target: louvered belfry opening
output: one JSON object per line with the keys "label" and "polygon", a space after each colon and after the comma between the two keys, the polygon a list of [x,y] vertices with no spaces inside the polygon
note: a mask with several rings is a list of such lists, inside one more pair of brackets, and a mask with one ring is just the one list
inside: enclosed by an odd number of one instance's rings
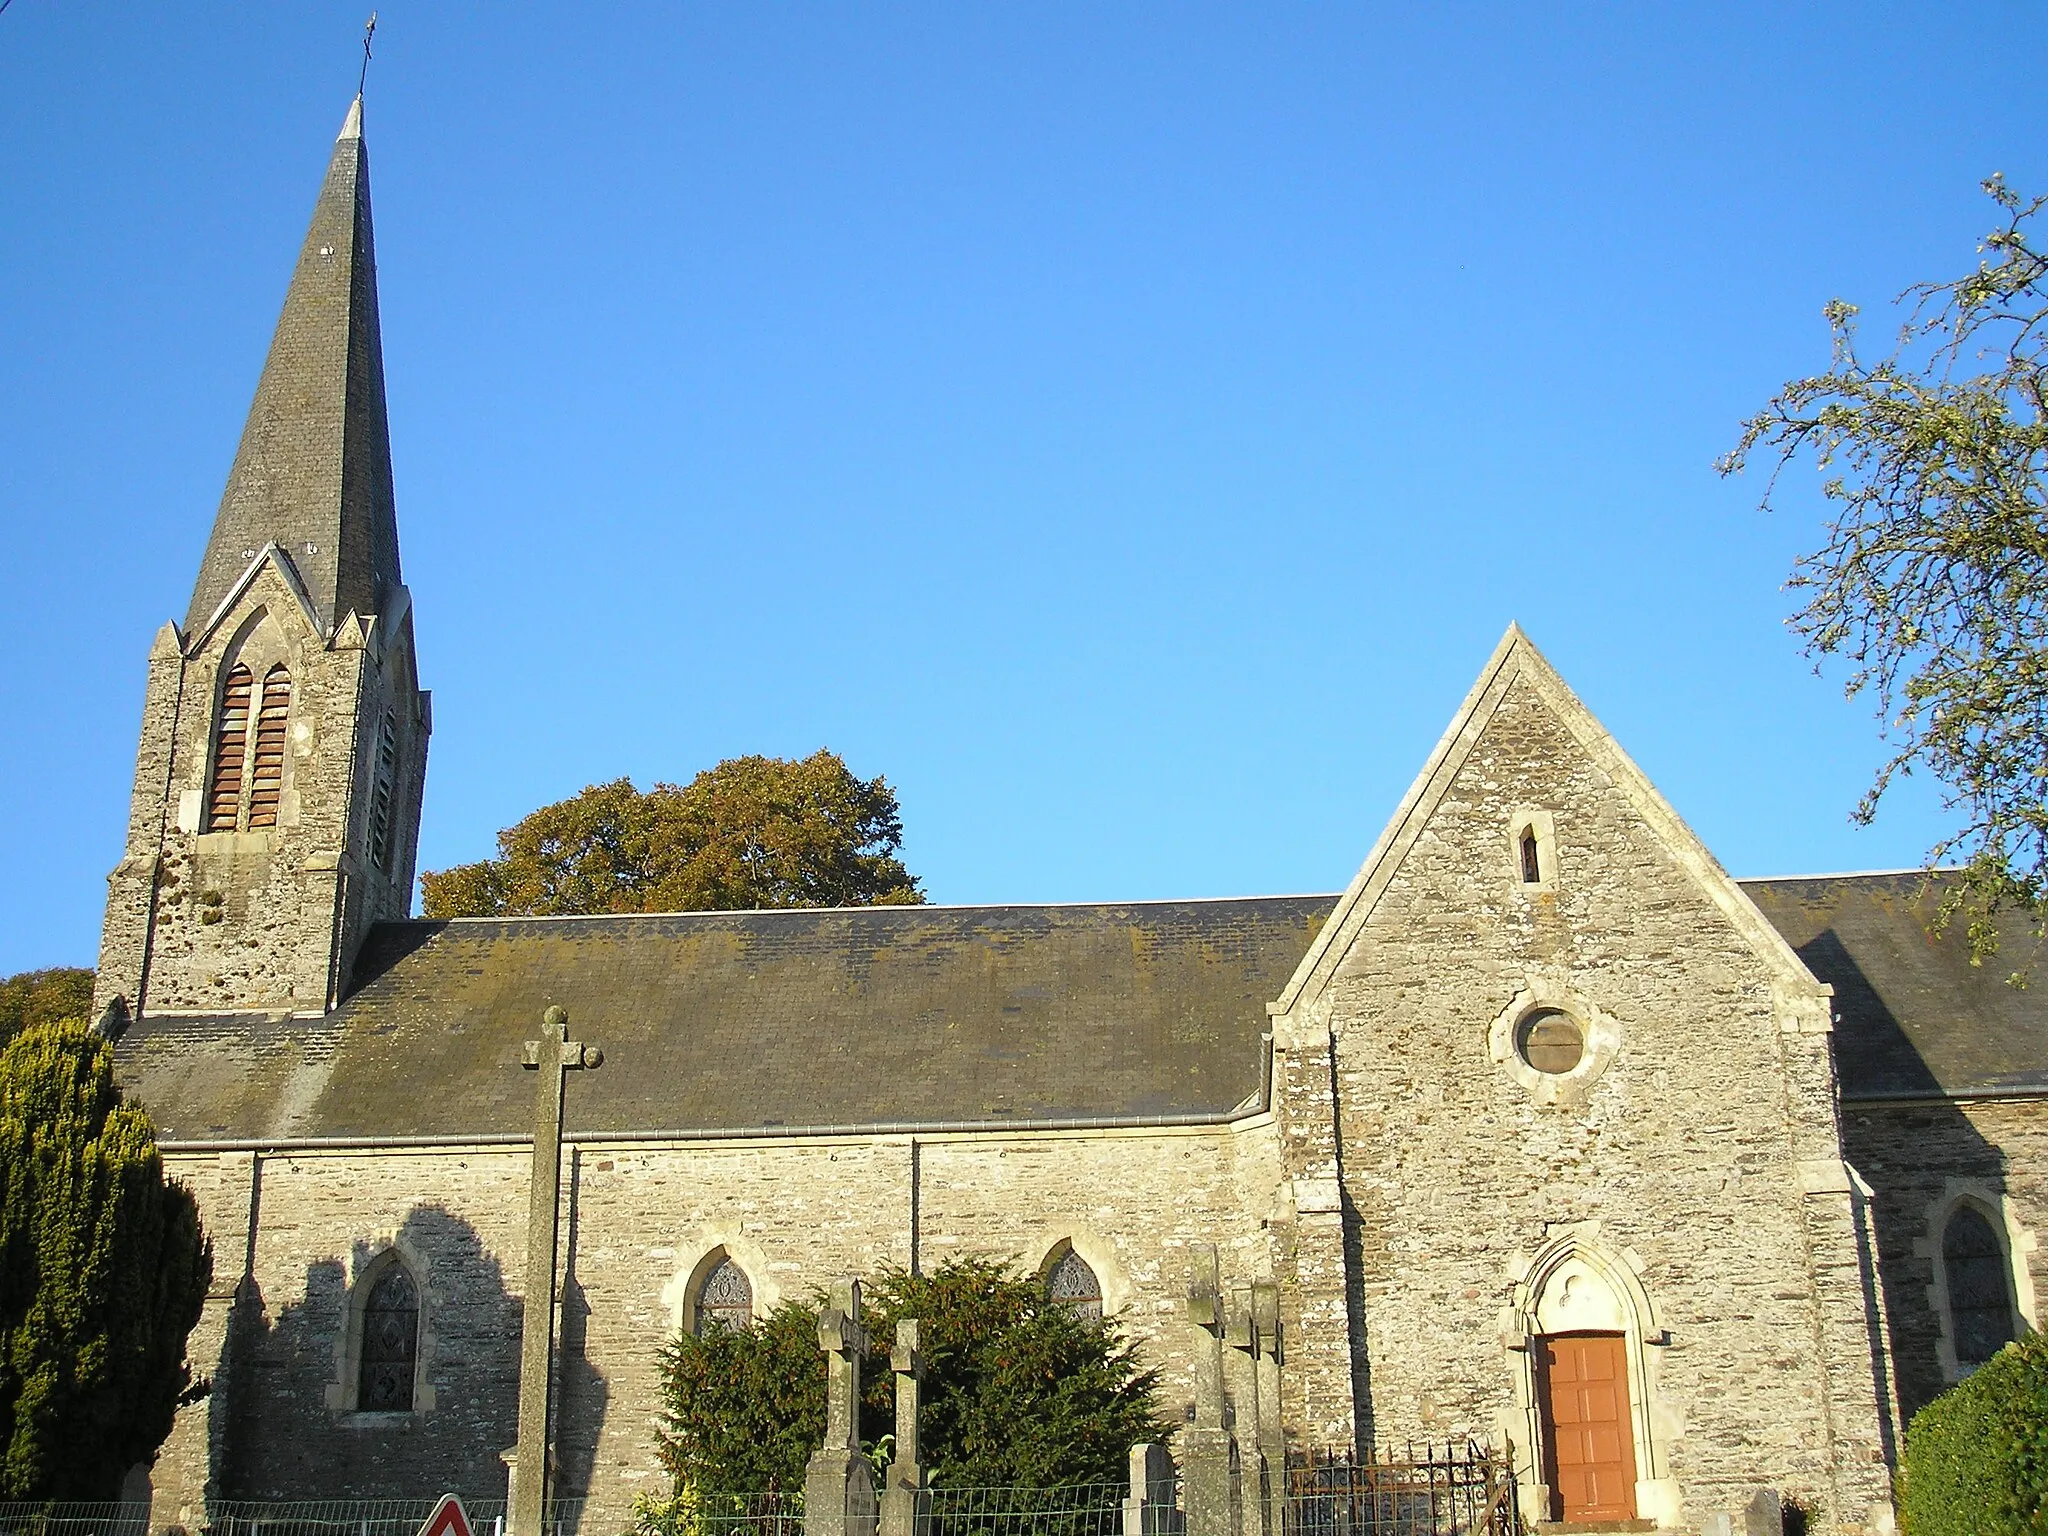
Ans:
{"label": "louvered belfry opening", "polygon": [[292,682],[288,670],[281,664],[272,667],[265,677],[256,728],[248,826],[252,829],[274,827],[277,823],[279,801],[281,796]]}
{"label": "louvered belfry opening", "polygon": [[377,753],[377,765],[372,804],[371,851],[375,867],[389,871],[393,839],[392,801],[394,793],[396,765],[396,742],[395,721],[388,710],[381,720]]}
{"label": "louvered belfry opening", "polygon": [[229,673],[222,696],[217,726],[213,772],[209,790],[206,827],[208,831],[232,831],[237,829],[248,736],[253,677],[247,665],[237,664]]}

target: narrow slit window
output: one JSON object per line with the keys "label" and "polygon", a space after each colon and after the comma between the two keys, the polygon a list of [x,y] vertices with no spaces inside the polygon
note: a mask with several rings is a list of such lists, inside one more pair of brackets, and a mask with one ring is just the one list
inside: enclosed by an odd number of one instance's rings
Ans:
{"label": "narrow slit window", "polygon": [[376,776],[373,791],[371,852],[375,867],[386,871],[390,869],[393,839],[392,803],[394,794],[396,759],[396,736],[394,719],[388,710],[381,720],[377,752]]}
{"label": "narrow slit window", "polygon": [[1078,1316],[1086,1320],[1099,1321],[1103,1315],[1102,1295],[1099,1280],[1094,1271],[1078,1253],[1068,1246],[1047,1274],[1046,1286],[1049,1299],[1066,1305]]}
{"label": "narrow slit window", "polygon": [[292,683],[288,670],[280,665],[272,667],[265,677],[255,735],[248,824],[251,829],[275,827],[282,787]]}
{"label": "narrow slit window", "polygon": [[213,773],[209,786],[206,825],[207,831],[234,831],[238,826],[248,735],[253,678],[247,665],[237,664],[229,673],[222,695],[216,732]]}
{"label": "narrow slit window", "polygon": [[1519,842],[1522,880],[1526,884],[1541,884],[1542,877],[1538,834],[1533,826],[1523,828]]}
{"label": "narrow slit window", "polygon": [[407,1412],[412,1409],[418,1352],[420,1310],[418,1290],[402,1264],[393,1263],[375,1283],[362,1312],[361,1349],[357,1408],[365,1412]]}
{"label": "narrow slit window", "polygon": [[1968,1204],[1958,1207],[1943,1229],[1942,1252],[1953,1341],[1958,1365],[1967,1372],[1985,1363],[2015,1337],[2013,1296],[2006,1248],[1982,1211]]}

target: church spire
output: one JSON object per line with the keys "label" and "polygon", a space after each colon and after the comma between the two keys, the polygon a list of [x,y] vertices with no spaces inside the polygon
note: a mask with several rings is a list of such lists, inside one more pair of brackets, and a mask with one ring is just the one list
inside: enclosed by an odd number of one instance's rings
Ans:
{"label": "church spire", "polygon": [[367,159],[362,137],[362,98],[357,95],[342,126],[283,307],[198,576],[186,624],[187,639],[197,636],[267,545],[283,550],[328,634],[333,634],[351,610],[365,616],[381,612],[401,585],[379,326]]}

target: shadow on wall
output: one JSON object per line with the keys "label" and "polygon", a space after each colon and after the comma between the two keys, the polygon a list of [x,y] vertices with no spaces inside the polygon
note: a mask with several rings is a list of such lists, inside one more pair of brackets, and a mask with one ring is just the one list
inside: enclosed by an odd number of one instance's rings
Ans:
{"label": "shadow on wall", "polygon": [[[437,1206],[421,1206],[406,1217],[397,1247],[423,1260],[419,1384],[432,1398],[409,1413],[364,1413],[353,1410],[356,1382],[342,1380],[352,1299],[343,1262],[325,1258],[307,1266],[304,1300],[285,1307],[273,1321],[257,1281],[244,1280],[220,1373],[229,1394],[224,1433],[213,1449],[216,1496],[234,1500],[426,1498],[453,1491],[472,1501],[503,1500],[509,1491],[504,1453],[516,1442],[522,1302],[507,1292],[501,1265],[468,1222]],[[577,1349],[559,1375],[558,1439],[585,1447],[564,1494],[580,1495],[606,1402],[606,1384]],[[359,1242],[353,1268],[360,1275],[373,1252]]]}
{"label": "shadow on wall", "polygon": [[[1834,985],[1838,1024],[1833,1040],[1838,1087],[1843,1094],[1841,1123],[1844,1157],[1875,1193],[1866,1208],[1875,1251],[1864,1255],[1866,1283],[1882,1287],[1888,1350],[1872,1350],[1879,1393],[1884,1391],[1883,1362],[1892,1362],[1902,1427],[1917,1410],[1954,1383],[1941,1362],[1945,1326],[1934,1297],[1940,1253],[1930,1239],[1932,1226],[1964,1185],[2002,1201],[2006,1194],[2007,1160],[2001,1149],[1986,1140],[1952,1102],[1941,1099],[1939,1081],[1892,1010],[1835,933],[1827,930],[1799,948],[1800,956],[1819,978]],[[1911,1104],[1860,1103],[1850,1095],[1862,1090],[1918,1099]],[[1887,1446],[1895,1464],[1901,1447]]]}

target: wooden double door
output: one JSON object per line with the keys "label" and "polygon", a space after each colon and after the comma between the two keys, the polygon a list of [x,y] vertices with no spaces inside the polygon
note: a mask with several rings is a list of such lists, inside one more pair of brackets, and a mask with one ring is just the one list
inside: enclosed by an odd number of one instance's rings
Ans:
{"label": "wooden double door", "polygon": [[1541,1336],[1537,1341],[1537,1389],[1542,1414],[1544,1475],[1551,1490],[1551,1518],[1569,1522],[1622,1521],[1636,1519],[1634,1441],[1624,1336],[1618,1333],[1582,1332]]}

